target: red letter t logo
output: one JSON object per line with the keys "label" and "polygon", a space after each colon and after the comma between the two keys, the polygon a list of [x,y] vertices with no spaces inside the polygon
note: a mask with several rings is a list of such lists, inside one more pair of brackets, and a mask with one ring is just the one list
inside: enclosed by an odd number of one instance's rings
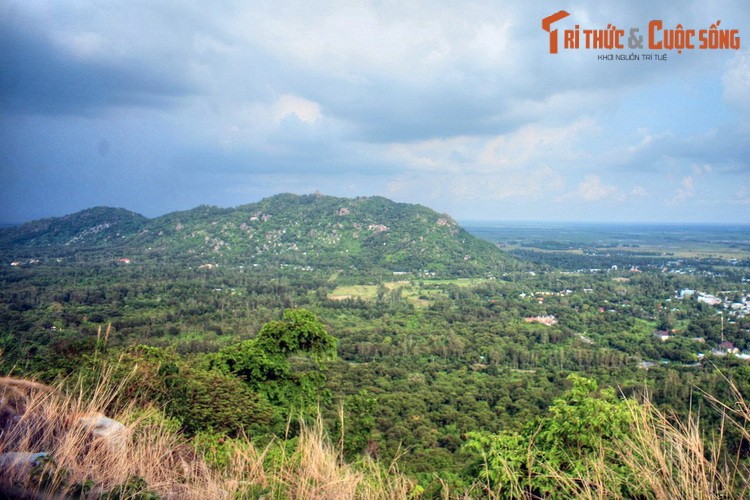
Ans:
{"label": "red letter t logo", "polygon": [[558,53],[558,41],[557,36],[558,30],[556,29],[550,32],[551,25],[556,22],[570,15],[567,11],[562,10],[552,15],[547,17],[542,20],[542,28],[550,34],[550,53],[554,54]]}

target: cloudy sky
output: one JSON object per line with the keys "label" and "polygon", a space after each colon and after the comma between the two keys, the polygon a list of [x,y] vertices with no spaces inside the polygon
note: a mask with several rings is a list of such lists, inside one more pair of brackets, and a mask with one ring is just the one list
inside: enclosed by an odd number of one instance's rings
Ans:
{"label": "cloudy sky", "polygon": [[[203,204],[235,206],[281,192],[321,193],[342,196],[381,195],[399,201],[420,203],[460,219],[709,222],[750,222],[750,0],[701,0],[669,2],[607,0],[552,2],[502,1],[341,1],[39,0],[0,0],[0,221],[16,222],[69,213],[96,205],[125,207],[150,217]],[[644,34],[651,19],[700,30],[720,20],[720,28],[740,29],[740,50],[632,51],[563,50],[549,55],[549,35],[541,29],[541,19],[563,8],[572,15],[554,25],[560,28],[639,28]],[[667,54],[667,61],[606,61],[598,54]]]}

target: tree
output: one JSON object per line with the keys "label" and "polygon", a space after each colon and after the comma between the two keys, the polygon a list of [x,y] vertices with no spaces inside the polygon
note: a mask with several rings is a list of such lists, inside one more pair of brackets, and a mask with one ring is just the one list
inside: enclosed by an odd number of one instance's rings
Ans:
{"label": "tree", "polygon": [[635,416],[630,407],[634,402],[617,398],[612,389],[599,389],[595,380],[571,374],[568,378],[574,385],[562,398],[556,399],[550,407],[547,415],[533,420],[520,432],[505,432],[498,434],[471,432],[466,446],[468,450],[480,453],[479,474],[500,496],[546,497],[560,495],[561,480],[554,475],[566,476],[571,483],[587,475],[597,461],[603,459],[623,476],[615,478],[621,488],[625,486],[628,472],[620,463],[612,443],[626,436]]}
{"label": "tree", "polygon": [[342,443],[344,455],[348,459],[354,459],[359,454],[363,453],[369,445],[374,449],[378,446],[372,441],[372,433],[375,427],[375,419],[373,415],[378,400],[363,389],[357,393],[346,398],[342,405],[340,418],[334,422],[333,435],[338,435]]}
{"label": "tree", "polygon": [[234,376],[223,374],[213,370],[183,369],[178,376],[172,377],[170,388],[170,400],[167,406],[168,413],[180,419],[184,429],[192,433],[208,430],[236,435],[243,431],[248,431],[254,426],[264,427],[271,422],[273,412],[266,402],[259,400],[259,396]]}
{"label": "tree", "polygon": [[336,357],[337,340],[326,332],[325,328],[312,312],[302,309],[291,309],[284,312],[283,319],[264,324],[256,338],[244,341],[221,350],[213,361],[213,365],[223,372],[242,377],[249,386],[260,393],[265,395],[269,402],[281,407],[304,405],[314,402],[325,382],[324,369],[324,362]]}
{"label": "tree", "polygon": [[337,340],[327,333],[324,326],[315,316],[312,312],[304,309],[289,309],[284,311],[284,319],[264,324],[255,340],[257,347],[269,354],[280,354],[288,356],[300,353],[304,353],[309,355],[318,362],[336,357]]}

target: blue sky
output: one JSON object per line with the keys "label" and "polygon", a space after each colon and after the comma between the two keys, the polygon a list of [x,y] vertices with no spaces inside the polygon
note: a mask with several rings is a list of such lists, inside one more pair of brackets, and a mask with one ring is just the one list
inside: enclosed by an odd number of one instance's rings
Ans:
{"label": "blue sky", "polygon": [[[0,221],[16,222],[65,214],[98,205],[125,207],[150,217],[203,204],[236,206],[281,192],[321,193],[342,196],[382,195],[397,201],[420,203],[460,219],[709,222],[750,222],[750,5],[747,0],[658,2],[648,1],[474,2],[314,2],[142,0],[118,1],[0,0]],[[741,30],[740,50],[636,51],[640,54],[667,54],[667,61],[600,61],[595,50],[563,50],[551,56],[540,19],[562,9],[572,14],[555,27],[605,28],[611,23],[645,32],[650,19],[662,19],[666,27],[705,29],[720,19],[722,28]]]}

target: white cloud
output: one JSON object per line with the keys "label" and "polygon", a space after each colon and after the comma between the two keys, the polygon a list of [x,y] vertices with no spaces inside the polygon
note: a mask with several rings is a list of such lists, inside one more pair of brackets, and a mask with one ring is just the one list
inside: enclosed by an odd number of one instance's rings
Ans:
{"label": "white cloud", "polygon": [[476,60],[484,61],[488,64],[496,64],[503,59],[508,59],[509,35],[508,31],[512,25],[509,18],[500,24],[482,23],[476,33],[475,38],[467,46],[476,53]]}
{"label": "white cloud", "polygon": [[615,198],[621,200],[622,198],[617,187],[603,184],[600,175],[587,175],[579,185],[576,191],[573,193],[574,197],[590,202],[597,201],[608,198]]}
{"label": "white cloud", "polygon": [[731,201],[733,205],[750,206],[750,190],[747,186],[743,186],[736,191]]}
{"label": "white cloud", "polygon": [[645,152],[652,148],[659,146],[659,143],[666,139],[671,139],[675,135],[669,131],[665,131],[661,133],[651,133],[647,130],[642,129],[637,132],[643,136],[638,143],[627,147],[627,153],[630,155],[636,155],[640,153]]}
{"label": "white cloud", "polygon": [[560,127],[549,127],[534,125],[527,125],[512,133],[499,136],[491,140],[483,147],[478,159],[481,164],[500,167],[525,167],[542,160],[553,162],[569,161],[577,159],[578,155],[573,145],[579,141],[584,133],[590,132],[594,127],[594,121],[588,118],[583,118],[569,125]]}
{"label": "white cloud", "polygon": [[682,179],[680,186],[676,191],[675,194],[670,201],[671,204],[679,204],[693,197],[695,193],[695,182],[693,176],[687,176]]}
{"label": "white cloud", "polygon": [[447,172],[416,172],[406,173],[395,177],[387,185],[387,195],[405,199],[417,199],[421,201],[432,200],[432,204],[441,204],[448,200],[461,203],[494,202],[506,200],[516,200],[520,202],[529,202],[552,197],[564,188],[565,181],[561,173],[547,166],[543,166],[523,171],[502,171],[480,174],[469,172],[459,175],[453,175]]}
{"label": "white cloud", "polygon": [[234,101],[209,104],[202,102],[194,102],[179,115],[178,121],[186,121],[195,116],[201,116],[200,126],[193,130],[192,142],[196,145],[218,146],[225,151],[240,148],[268,151],[272,148],[278,148],[278,137],[284,137],[288,147],[294,147],[297,143],[302,142],[317,134],[328,134],[331,126],[335,129],[335,123],[324,116],[320,104],[311,100],[291,94],[284,94],[270,102],[256,101]]}
{"label": "white cloud", "polygon": [[267,50],[306,68],[325,71],[348,80],[361,82],[370,75],[387,75],[387,78],[418,84],[434,79],[462,79],[460,68],[465,64],[479,63],[486,66],[488,60],[504,65],[510,60],[505,49],[510,41],[509,29],[515,18],[512,8],[497,9],[491,5],[474,4],[470,10],[460,5],[436,4],[385,5],[342,2],[324,2],[311,8],[295,2],[283,9],[255,4],[234,17],[231,29],[235,36],[259,43]]}
{"label": "white cloud", "polygon": [[78,32],[68,31],[58,31],[52,35],[54,42],[63,48],[74,57],[79,59],[98,58],[104,57],[107,53],[109,48],[109,43],[101,34],[89,31]]}
{"label": "white cloud", "polygon": [[[737,140],[747,145],[750,132],[750,91],[748,91],[748,82],[750,82],[750,50],[747,48],[736,54],[728,64],[727,69],[722,78],[723,89],[724,91],[723,95],[725,100],[733,110],[738,114],[739,120],[739,124],[737,134]],[[745,35],[742,43],[746,43],[747,37],[747,33],[742,33]],[[746,147],[750,150],[750,145]]]}
{"label": "white cloud", "polygon": [[229,54],[230,50],[229,45],[213,36],[203,33],[197,33],[193,35],[193,50],[196,55],[201,56],[214,56],[218,54],[224,55]]}
{"label": "white cloud", "polygon": [[299,97],[292,95],[282,95],[274,105],[274,117],[277,122],[289,116],[295,116],[300,120],[306,123],[311,124],[317,122],[321,117],[321,109],[319,104],[315,102]]}
{"label": "white cloud", "polygon": [[387,155],[390,161],[402,164],[412,169],[438,171],[447,171],[466,174],[492,174],[498,172],[518,171],[525,170],[530,171],[545,165],[564,165],[581,158],[583,154],[575,146],[599,132],[594,120],[583,118],[570,124],[556,127],[539,125],[528,125],[509,133],[487,138],[483,137],[460,136],[443,139],[435,139],[405,143],[393,143],[388,146]]}
{"label": "white cloud", "polygon": [[727,65],[727,69],[722,78],[724,90],[724,97],[731,105],[742,108],[745,112],[750,111],[750,92],[748,92],[748,82],[750,82],[750,51],[747,49],[736,54]]}
{"label": "white cloud", "polygon": [[693,164],[692,168],[691,168],[693,175],[698,176],[698,175],[709,174],[713,172],[713,168],[711,164],[703,164],[701,165],[697,164]]}

